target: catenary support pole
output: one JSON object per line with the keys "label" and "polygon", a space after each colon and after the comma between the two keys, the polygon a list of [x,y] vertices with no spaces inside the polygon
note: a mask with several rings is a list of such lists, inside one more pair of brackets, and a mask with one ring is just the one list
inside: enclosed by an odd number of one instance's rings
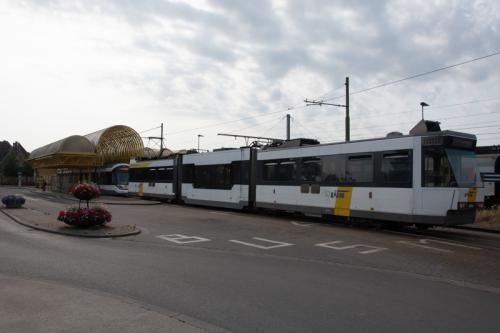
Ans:
{"label": "catenary support pole", "polygon": [[350,140],[350,125],[349,106],[349,77],[346,77],[345,85],[346,87],[346,94],[345,92],[346,97],[346,101],[345,106],[346,110],[345,127],[345,132],[346,142],[349,142]]}
{"label": "catenary support pole", "polygon": [[290,118],[291,118],[290,114],[287,114],[286,117],[287,122],[285,123],[287,124],[286,127],[286,140],[289,141],[290,139]]}

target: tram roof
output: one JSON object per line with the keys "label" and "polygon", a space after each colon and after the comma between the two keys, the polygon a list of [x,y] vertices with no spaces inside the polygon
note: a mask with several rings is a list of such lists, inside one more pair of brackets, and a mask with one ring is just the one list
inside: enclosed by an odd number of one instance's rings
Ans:
{"label": "tram roof", "polygon": [[457,137],[474,140],[477,140],[476,136],[472,134],[460,132],[447,130],[443,131],[435,132],[430,132],[421,134],[411,135],[400,135],[392,137],[382,137],[366,139],[346,141],[339,142],[325,143],[313,145],[306,145],[291,147],[284,147],[280,146],[274,147],[267,147],[263,149],[267,151],[277,150],[292,149],[301,148],[316,147],[336,145],[342,145],[356,143],[377,141],[386,140],[394,140],[406,138],[422,137],[441,136],[450,136]]}

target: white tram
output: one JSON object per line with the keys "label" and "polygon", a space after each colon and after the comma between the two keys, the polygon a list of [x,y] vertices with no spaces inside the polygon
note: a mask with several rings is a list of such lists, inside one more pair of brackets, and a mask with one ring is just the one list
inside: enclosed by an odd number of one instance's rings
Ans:
{"label": "white tram", "polygon": [[248,167],[250,160],[251,152],[251,148],[243,148],[239,149],[233,149],[216,151],[209,153],[205,153],[191,154],[182,156],[182,168],[181,177],[182,181],[181,194],[182,201],[188,204],[193,204],[217,207],[240,209],[249,206],[249,180]]}
{"label": "white tram", "polygon": [[104,194],[127,195],[128,193],[129,172],[129,168],[128,164],[120,163],[121,164],[116,164],[106,167],[98,169],[95,172],[93,181],[98,184],[101,190]]}
{"label": "white tram", "polygon": [[424,136],[405,136],[336,144],[331,144],[284,149],[269,149],[257,153],[259,178],[256,187],[256,207],[279,209],[309,213],[422,224],[438,224],[447,225],[473,222],[474,208],[482,199],[477,197],[476,183],[477,175],[474,154],[475,136],[451,132],[440,132]]}
{"label": "white tram", "polygon": [[[129,192],[142,196],[174,199],[190,204],[239,209],[245,208],[270,209],[341,217],[346,218],[391,221],[425,225],[454,225],[474,222],[475,208],[483,205],[483,193],[477,190],[478,175],[474,151],[476,140],[474,135],[448,131],[440,131],[410,136],[401,136],[334,144],[303,145],[307,141],[293,140],[279,147],[245,148],[177,156],[170,159],[132,163]],[[171,171],[169,182],[161,183],[158,175],[161,168]]]}
{"label": "white tram", "polygon": [[130,166],[130,176],[128,188],[129,194],[149,198],[155,198],[172,201],[175,197],[174,182],[174,165],[176,161],[175,159],[163,159],[159,160],[144,161],[138,162],[132,159]]}

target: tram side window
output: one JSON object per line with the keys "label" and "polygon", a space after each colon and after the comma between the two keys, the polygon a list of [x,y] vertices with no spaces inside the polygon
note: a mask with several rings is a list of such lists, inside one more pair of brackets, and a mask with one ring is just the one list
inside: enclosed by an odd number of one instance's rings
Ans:
{"label": "tram side window", "polygon": [[228,163],[223,165],[215,165],[195,166],[194,171],[194,180],[193,185],[195,188],[218,189],[229,189],[232,187],[231,174],[231,167]]}
{"label": "tram side window", "polygon": [[247,161],[235,161],[231,163],[231,168],[232,184],[248,184],[249,180],[249,162]]}
{"label": "tram side window", "polygon": [[263,179],[267,181],[292,181],[296,179],[296,174],[297,166],[295,161],[285,160],[287,161],[281,161],[267,162],[263,164]]}
{"label": "tram side window", "polygon": [[320,159],[316,158],[314,159],[305,159],[302,161],[301,168],[301,173],[300,171],[301,176],[300,180],[305,181],[320,182],[321,180],[321,163]]}
{"label": "tram side window", "polygon": [[397,186],[411,187],[411,168],[412,160],[410,155],[408,151],[403,151],[399,152],[384,153],[382,154],[381,167],[382,180],[384,185]]}
{"label": "tram side window", "polygon": [[296,163],[293,161],[284,161],[279,164],[279,179],[282,180],[295,180],[296,178]]}
{"label": "tram side window", "polygon": [[98,175],[98,183],[104,185],[111,185],[112,183],[112,176],[111,172],[100,172]]}
{"label": "tram side window", "polygon": [[212,180],[212,188],[219,189],[230,189],[232,186],[231,169],[231,165],[226,164],[224,165],[217,165],[214,167],[215,171],[215,176]]}
{"label": "tram side window", "polygon": [[194,164],[186,164],[182,165],[182,183],[193,183],[194,177]]}
{"label": "tram side window", "polygon": [[268,163],[264,163],[263,168],[263,179],[266,180],[275,180],[279,179],[278,172],[278,165],[280,165],[276,162],[270,162]]}
{"label": "tram side window", "polygon": [[346,182],[351,184],[362,183],[368,183],[373,181],[373,159],[371,155],[359,155],[357,156],[349,156],[347,160],[346,178]]}
{"label": "tram side window", "polygon": [[172,182],[173,180],[173,168],[169,167],[161,167],[163,168],[158,168],[157,173],[157,182]]}
{"label": "tram side window", "polygon": [[157,170],[158,169],[152,168],[148,170],[147,171],[146,180],[144,181],[152,182],[156,182],[156,178]]}
{"label": "tram side window", "polygon": [[147,169],[141,168],[131,168],[130,171],[130,181],[133,182],[143,182],[148,181],[147,174]]}
{"label": "tram side window", "polygon": [[423,187],[449,187],[458,186],[450,164],[444,149],[440,148],[427,148],[423,150],[424,162],[424,172]]}
{"label": "tram side window", "polygon": [[327,156],[321,157],[321,166],[322,180],[325,185],[336,185],[341,184],[345,182],[346,168],[345,157],[340,155],[335,156]]}

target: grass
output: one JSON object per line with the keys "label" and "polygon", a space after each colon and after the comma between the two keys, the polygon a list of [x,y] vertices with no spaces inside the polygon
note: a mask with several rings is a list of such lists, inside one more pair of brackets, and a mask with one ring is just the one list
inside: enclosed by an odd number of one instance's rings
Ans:
{"label": "grass", "polygon": [[474,224],[480,226],[488,227],[493,228],[500,228],[500,206],[493,207],[495,208],[481,210],[477,212],[476,217]]}

